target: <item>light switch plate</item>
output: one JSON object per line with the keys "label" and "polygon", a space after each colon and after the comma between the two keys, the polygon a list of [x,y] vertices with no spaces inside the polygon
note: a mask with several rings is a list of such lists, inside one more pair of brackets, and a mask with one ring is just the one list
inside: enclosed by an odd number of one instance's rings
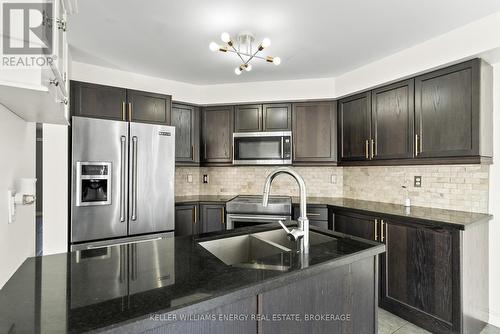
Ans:
{"label": "light switch plate", "polygon": [[332,174],[330,178],[331,185],[332,184],[336,184],[337,182],[337,175],[333,174]]}
{"label": "light switch plate", "polygon": [[203,177],[203,182],[204,184],[208,184],[209,182],[209,178],[208,174],[204,174]]}
{"label": "light switch plate", "polygon": [[193,176],[192,174],[188,174],[187,177],[187,182],[189,183],[193,183]]}

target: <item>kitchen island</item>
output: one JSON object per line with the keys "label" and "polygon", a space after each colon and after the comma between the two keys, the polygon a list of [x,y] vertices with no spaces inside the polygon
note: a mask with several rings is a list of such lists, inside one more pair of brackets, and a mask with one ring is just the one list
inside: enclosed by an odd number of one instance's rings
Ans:
{"label": "kitchen island", "polygon": [[378,255],[385,251],[384,245],[339,233],[311,228],[311,246],[308,255],[299,253],[283,240],[284,231],[273,224],[188,237],[169,237],[164,239],[27,259],[0,292],[0,332],[11,333],[81,333],[85,332],[128,333],[351,333],[375,333],[377,326]]}

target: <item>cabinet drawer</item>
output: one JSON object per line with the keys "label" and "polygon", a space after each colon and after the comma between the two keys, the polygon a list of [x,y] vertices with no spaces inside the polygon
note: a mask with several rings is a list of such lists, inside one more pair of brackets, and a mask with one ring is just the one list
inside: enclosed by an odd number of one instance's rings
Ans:
{"label": "cabinet drawer", "polygon": [[[328,221],[328,208],[326,207],[310,206],[308,204],[307,209],[307,216],[310,221]],[[298,219],[300,215],[300,206],[298,205],[294,205],[293,208],[293,219]]]}

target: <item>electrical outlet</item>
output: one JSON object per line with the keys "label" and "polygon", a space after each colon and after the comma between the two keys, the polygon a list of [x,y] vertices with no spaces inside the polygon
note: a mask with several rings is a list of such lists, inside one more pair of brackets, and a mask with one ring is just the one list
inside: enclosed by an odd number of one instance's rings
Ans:
{"label": "electrical outlet", "polygon": [[187,177],[187,182],[189,183],[193,183],[193,176],[192,174],[188,174]]}
{"label": "electrical outlet", "polygon": [[331,185],[332,184],[336,184],[337,182],[337,175],[333,174],[332,174],[330,178]]}
{"label": "electrical outlet", "polygon": [[422,177],[420,176],[414,176],[414,187],[420,188],[422,184]]}
{"label": "electrical outlet", "polygon": [[204,174],[203,177],[203,182],[204,184],[208,184],[209,182],[209,178],[208,174]]}

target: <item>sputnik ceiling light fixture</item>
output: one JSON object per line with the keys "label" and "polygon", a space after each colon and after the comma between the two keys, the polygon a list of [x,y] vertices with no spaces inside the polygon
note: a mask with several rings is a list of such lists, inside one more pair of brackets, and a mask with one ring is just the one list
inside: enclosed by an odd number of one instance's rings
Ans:
{"label": "sputnik ceiling light fixture", "polygon": [[241,61],[241,66],[236,67],[234,71],[236,75],[240,75],[244,71],[252,71],[252,66],[251,61],[255,58],[265,60],[265,61],[276,65],[280,65],[281,61],[280,57],[262,56],[258,55],[259,52],[270,46],[271,42],[269,38],[264,38],[257,48],[254,48],[253,44],[255,40],[254,36],[249,33],[242,33],[238,35],[236,39],[237,43],[237,47],[231,38],[230,34],[226,32],[221,34],[221,39],[224,44],[221,45],[215,42],[211,42],[209,45],[210,50],[214,52],[218,51],[235,53]]}

